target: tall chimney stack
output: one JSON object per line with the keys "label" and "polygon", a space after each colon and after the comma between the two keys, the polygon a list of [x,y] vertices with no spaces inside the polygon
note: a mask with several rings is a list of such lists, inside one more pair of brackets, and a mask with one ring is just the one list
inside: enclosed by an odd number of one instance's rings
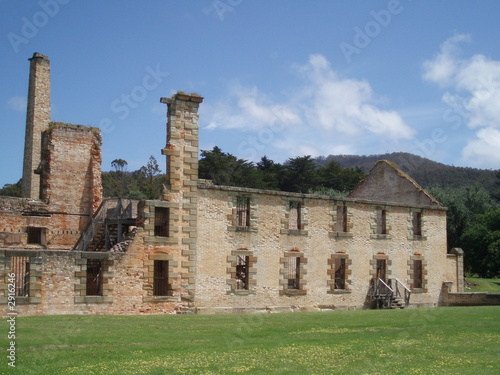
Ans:
{"label": "tall chimney stack", "polygon": [[35,170],[39,167],[41,159],[41,133],[48,128],[51,118],[51,101],[50,78],[50,62],[47,56],[35,52],[32,58],[30,58],[30,68],[26,123],[25,144],[22,184],[22,194],[23,198],[39,199],[40,193],[40,176],[36,174]]}

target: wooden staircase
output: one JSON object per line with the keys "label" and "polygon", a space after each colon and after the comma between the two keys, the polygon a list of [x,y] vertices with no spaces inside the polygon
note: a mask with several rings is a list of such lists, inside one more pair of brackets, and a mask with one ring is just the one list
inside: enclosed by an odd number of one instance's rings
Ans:
{"label": "wooden staircase", "polygon": [[370,283],[370,286],[368,296],[374,304],[376,309],[403,309],[409,307],[411,292],[409,288],[396,278],[390,279],[386,282],[379,278],[373,278]]}
{"label": "wooden staircase", "polygon": [[72,250],[87,251],[110,251],[116,245],[131,238],[134,233],[132,229],[136,226],[137,208],[138,201],[132,200],[128,200],[128,204],[125,206],[121,198],[116,199],[111,199],[103,201]]}

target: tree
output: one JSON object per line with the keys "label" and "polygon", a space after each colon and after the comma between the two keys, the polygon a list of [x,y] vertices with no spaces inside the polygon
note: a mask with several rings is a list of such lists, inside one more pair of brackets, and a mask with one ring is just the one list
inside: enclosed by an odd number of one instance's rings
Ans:
{"label": "tree", "polygon": [[284,174],[283,179],[280,183],[280,190],[285,191],[306,193],[317,185],[319,180],[317,170],[317,166],[313,158],[309,155],[306,156],[293,158],[288,159],[284,166]]}
{"label": "tree", "polygon": [[146,166],[142,166],[139,171],[138,175],[143,177],[141,182],[140,189],[147,199],[158,199],[160,195],[161,191],[162,184],[160,178],[158,178],[161,172],[159,166],[155,157],[151,155],[148,162]]}
{"label": "tree", "polygon": [[21,178],[16,184],[5,184],[1,190],[0,188],[0,196],[21,197],[22,195],[22,190],[21,186],[22,180]]}
{"label": "tree", "polygon": [[325,188],[332,189],[342,192],[350,192],[361,180],[364,176],[364,173],[362,169],[358,167],[352,168],[342,168],[338,162],[332,160],[318,170],[319,182],[320,185]]}
{"label": "tree", "polygon": [[118,197],[125,197],[128,192],[128,185],[127,187],[129,181],[126,181],[128,176],[126,175],[125,171],[128,164],[124,159],[116,159],[111,162],[111,166],[116,170],[114,172],[110,172],[110,176],[114,174],[114,180],[112,183],[112,187],[114,184],[115,190],[114,195]]}
{"label": "tree", "polygon": [[494,194],[494,198],[500,201],[500,170],[496,172],[496,176],[498,180],[496,182],[496,186],[497,186],[496,190]]}
{"label": "tree", "polygon": [[465,257],[465,263],[466,271],[471,274],[476,274],[480,277],[489,278],[494,278],[500,276],[500,209],[496,209],[485,214],[479,215],[476,223],[467,228],[461,237],[462,243],[466,250]]}
{"label": "tree", "polygon": [[261,175],[262,187],[264,189],[279,190],[280,183],[279,182],[280,178],[283,174],[284,169],[282,165],[273,161],[266,156],[263,156],[256,166],[259,171]]}
{"label": "tree", "polygon": [[201,158],[199,164],[199,178],[212,180],[214,184],[221,185],[247,187],[259,188],[263,185],[260,173],[253,163],[236,157],[228,153],[224,153],[219,147],[215,146],[211,151],[201,150]]}
{"label": "tree", "polygon": [[467,249],[463,246],[460,238],[467,228],[475,222],[477,215],[482,214],[495,209],[499,206],[491,197],[490,193],[480,184],[471,185],[459,188],[449,188],[433,187],[429,189],[430,193],[448,208],[447,217],[447,236],[449,249],[456,247],[463,247],[465,252]]}
{"label": "tree", "polygon": [[125,171],[128,164],[124,159],[116,159],[111,162],[111,166],[115,169],[116,172],[123,172]]}

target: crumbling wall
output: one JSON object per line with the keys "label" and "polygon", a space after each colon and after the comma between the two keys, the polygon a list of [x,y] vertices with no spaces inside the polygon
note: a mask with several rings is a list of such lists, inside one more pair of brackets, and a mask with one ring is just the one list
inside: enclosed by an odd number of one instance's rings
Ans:
{"label": "crumbling wall", "polygon": [[348,197],[350,198],[376,201],[397,203],[413,205],[429,205],[442,206],[438,201],[429,194],[410,177],[399,169],[394,163],[384,160],[377,162],[370,172],[351,192]]}
{"label": "crumbling wall", "polygon": [[[41,160],[41,200],[36,199],[0,197],[0,246],[12,248],[38,248],[71,249],[102,200],[101,167],[101,139],[99,130],[95,128],[58,123],[52,123],[51,127],[43,133],[43,148]],[[29,244],[27,236],[28,228],[41,228],[41,242]]]}
{"label": "crumbling wall", "polygon": [[43,135],[42,170],[42,179],[41,198],[51,204],[58,205],[61,211],[76,214],[92,214],[99,205],[102,199],[101,170],[101,138],[99,129],[85,126],[60,123],[51,123],[50,127]]}

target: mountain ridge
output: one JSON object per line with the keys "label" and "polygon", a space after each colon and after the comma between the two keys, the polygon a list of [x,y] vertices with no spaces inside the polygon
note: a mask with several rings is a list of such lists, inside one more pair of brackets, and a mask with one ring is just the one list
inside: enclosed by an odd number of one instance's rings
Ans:
{"label": "mountain ridge", "polygon": [[391,153],[370,155],[335,155],[321,156],[315,159],[319,165],[323,165],[331,161],[339,163],[341,167],[359,167],[367,173],[378,160],[387,160],[396,164],[401,170],[409,175],[413,178],[421,185],[426,188],[433,186],[450,187],[457,187],[469,185],[475,183],[480,183],[487,190],[492,193],[497,189],[496,181],[497,183],[496,171],[492,170],[480,169],[468,167],[459,167],[447,165],[433,160],[409,153],[403,152],[395,152]]}

